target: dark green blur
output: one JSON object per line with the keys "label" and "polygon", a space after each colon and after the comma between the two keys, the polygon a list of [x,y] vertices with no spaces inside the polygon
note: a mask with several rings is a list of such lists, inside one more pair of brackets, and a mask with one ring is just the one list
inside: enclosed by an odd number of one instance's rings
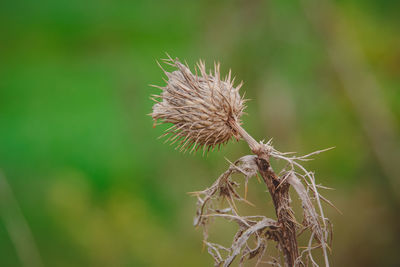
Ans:
{"label": "dark green blur", "polygon": [[[399,202],[390,176],[385,172],[371,143],[367,128],[375,126],[363,123],[327,55],[327,45],[304,12],[308,5],[318,5],[318,1],[177,1],[79,1],[75,0],[43,1],[4,0],[0,2],[0,169],[12,193],[4,193],[6,189],[0,188],[0,257],[0,266],[155,266],[212,266],[212,258],[202,248],[202,230],[191,227],[196,200],[185,193],[208,187],[228,165],[224,157],[232,161],[250,152],[245,143],[232,141],[220,151],[210,153],[206,156],[181,154],[158,138],[166,127],[152,127],[150,95],[160,91],[148,84],[164,85],[163,74],[155,62],[167,53],[184,61],[192,68],[198,59],[204,59],[210,68],[214,61],[220,61],[223,75],[231,68],[237,79],[245,82],[242,90],[250,100],[243,120],[245,129],[258,140],[273,138],[274,146],[281,151],[296,151],[303,154],[316,150],[336,146],[334,150],[319,155],[306,166],[316,172],[317,182],[336,189],[324,194],[342,211],[343,216],[325,204],[326,212],[334,226],[331,266],[398,266],[400,246]],[[364,1],[333,1],[330,7],[339,15],[332,20],[342,24],[365,58],[363,68],[375,77],[386,110],[393,116],[394,144],[399,144],[400,100],[400,1]],[[254,179],[250,184],[249,199],[256,203],[262,213],[274,218],[273,207],[264,187]],[[22,217],[34,242],[23,242],[22,251],[38,251],[39,256],[26,256],[28,264],[24,263],[10,231],[14,225],[18,235]],[[221,222],[211,234],[229,244],[235,229],[235,225]]]}

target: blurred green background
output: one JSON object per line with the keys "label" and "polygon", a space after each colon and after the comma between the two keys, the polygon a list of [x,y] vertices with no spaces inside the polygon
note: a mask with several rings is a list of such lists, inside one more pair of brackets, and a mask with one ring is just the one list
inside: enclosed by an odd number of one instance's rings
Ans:
{"label": "blurred green background", "polygon": [[[399,266],[400,236],[400,170],[399,144],[400,100],[400,1],[264,1],[260,0],[190,1],[75,1],[0,1],[0,189],[0,266],[212,266],[212,258],[202,248],[202,230],[192,228],[196,200],[185,193],[208,187],[229,166],[224,157],[232,161],[251,152],[244,142],[231,142],[220,151],[205,156],[182,154],[156,138],[162,134],[163,127],[152,128],[150,94],[160,92],[147,84],[164,85],[163,74],[155,62],[166,53],[187,61],[191,68],[200,57],[211,67],[214,60],[221,62],[223,75],[231,68],[237,79],[245,82],[242,90],[250,100],[243,120],[245,129],[259,140],[273,138],[275,147],[281,151],[296,151],[302,154],[333,146],[334,150],[319,155],[306,166],[315,172],[319,183],[337,189],[324,194],[342,211],[343,215],[326,205],[326,212],[334,226],[332,266]],[[249,199],[257,204],[264,214],[274,218],[273,207],[264,187],[253,180],[250,186]],[[235,229],[234,224],[222,223],[210,235],[230,243]]]}

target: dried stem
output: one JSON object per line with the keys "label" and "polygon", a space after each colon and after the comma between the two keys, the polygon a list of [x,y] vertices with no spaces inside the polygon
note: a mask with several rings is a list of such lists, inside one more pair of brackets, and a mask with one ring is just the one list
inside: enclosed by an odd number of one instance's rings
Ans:
{"label": "dried stem", "polygon": [[265,153],[258,156],[257,161],[258,169],[267,187],[272,198],[279,224],[281,228],[282,238],[278,241],[285,258],[286,264],[289,266],[295,266],[295,260],[299,257],[298,246],[296,236],[296,232],[295,221],[292,210],[290,206],[289,193],[289,184],[281,180],[274,172],[271,167],[268,154]]}
{"label": "dried stem", "polygon": [[247,142],[252,152],[258,155],[261,153],[262,153],[262,145],[256,141],[253,137],[246,132],[245,129],[240,126],[237,122],[233,121],[231,121],[230,124],[233,129],[240,134],[243,139]]}
{"label": "dried stem", "polygon": [[281,249],[284,255],[287,266],[295,266],[295,262],[299,256],[298,247],[296,236],[296,232],[295,221],[292,210],[290,206],[289,189],[289,184],[278,177],[273,170],[269,162],[270,151],[269,147],[256,142],[240,125],[235,124],[235,128],[248,144],[253,153],[257,154],[256,163],[257,161],[258,170],[262,177],[267,187],[272,198],[276,213],[281,229],[281,238],[278,242]]}

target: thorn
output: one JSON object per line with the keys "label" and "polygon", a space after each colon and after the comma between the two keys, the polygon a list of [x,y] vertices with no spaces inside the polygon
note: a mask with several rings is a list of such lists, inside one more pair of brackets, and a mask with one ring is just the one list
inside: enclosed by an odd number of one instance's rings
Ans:
{"label": "thorn", "polygon": [[200,191],[193,191],[191,192],[187,192],[186,194],[193,196],[197,196],[202,192]]}
{"label": "thorn", "polygon": [[245,183],[245,187],[244,200],[247,200],[248,187],[248,183],[246,181]]}
{"label": "thorn", "polygon": [[256,207],[256,205],[249,201],[245,199],[242,199],[242,201],[249,205],[253,207]]}
{"label": "thorn", "polygon": [[258,173],[256,173],[256,177],[259,183],[261,183],[260,176],[259,178]]}

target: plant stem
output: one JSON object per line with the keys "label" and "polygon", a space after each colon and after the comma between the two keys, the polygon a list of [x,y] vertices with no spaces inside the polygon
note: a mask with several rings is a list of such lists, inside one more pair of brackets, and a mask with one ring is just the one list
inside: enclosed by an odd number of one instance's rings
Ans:
{"label": "plant stem", "polygon": [[237,131],[248,144],[253,153],[257,155],[257,161],[258,170],[266,185],[272,198],[277,218],[280,225],[280,234],[277,241],[280,248],[284,256],[286,266],[295,266],[296,261],[299,256],[298,246],[296,236],[296,229],[294,216],[290,204],[289,189],[290,185],[275,174],[270,164],[268,148],[260,143],[256,142],[254,138],[249,135],[239,124],[233,124],[233,128]]}
{"label": "plant stem", "polygon": [[281,181],[281,179],[275,174],[270,165],[268,154],[265,153],[258,155],[257,162],[258,169],[264,181],[268,188],[269,192],[272,197],[278,221],[280,224],[280,240],[278,240],[279,245],[284,255],[286,264],[288,266],[295,266],[296,259],[299,257],[298,246],[296,236],[296,230],[294,220],[293,212],[290,206],[289,189],[289,184]]}

